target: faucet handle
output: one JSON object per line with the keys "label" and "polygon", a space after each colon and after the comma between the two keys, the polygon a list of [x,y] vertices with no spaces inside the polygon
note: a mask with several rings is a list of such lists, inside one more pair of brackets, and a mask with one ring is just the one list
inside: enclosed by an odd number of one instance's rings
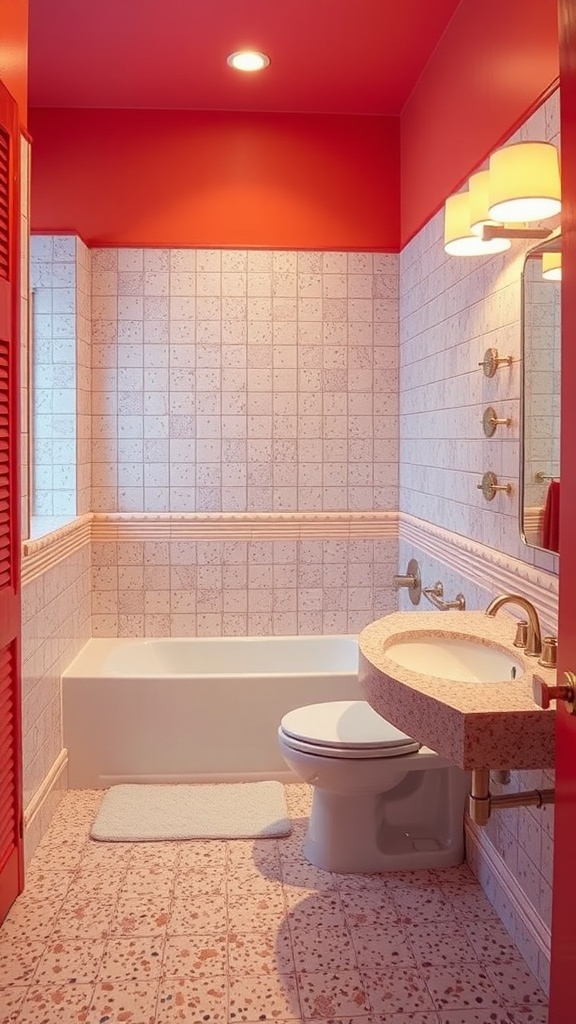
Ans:
{"label": "faucet handle", "polygon": [[538,660],[538,664],[547,668],[555,668],[557,664],[557,655],[558,641],[556,636],[545,636],[542,641],[542,649],[541,656]]}
{"label": "faucet handle", "polygon": [[528,620],[520,620],[517,625],[515,637],[512,645],[518,648],[525,649],[528,641]]}

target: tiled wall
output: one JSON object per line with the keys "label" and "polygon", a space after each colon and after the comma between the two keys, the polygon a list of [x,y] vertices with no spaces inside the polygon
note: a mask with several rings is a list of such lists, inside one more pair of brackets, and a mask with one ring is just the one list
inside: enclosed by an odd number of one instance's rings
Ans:
{"label": "tiled wall", "polygon": [[[443,248],[441,214],[436,215],[403,251],[400,258],[401,294],[400,298],[401,344],[400,410],[401,420],[400,465],[400,510],[502,550],[512,556],[554,571],[557,564],[555,556],[530,550],[521,542],[518,525],[521,302],[521,274],[525,251],[532,243],[515,243],[510,251],[490,258],[459,258],[447,256]],[[557,93],[526,123],[520,134],[522,138],[542,138],[558,143],[559,119]],[[492,502],[485,501],[477,487],[485,471],[493,470],[502,482],[513,484],[513,494],[499,493]],[[513,366],[501,368],[492,379],[486,378],[478,366],[487,347],[496,347],[500,355],[513,356]],[[499,427],[492,440],[483,437],[482,412],[490,404],[500,417],[512,417],[511,427]]]}
{"label": "tiled wall", "polygon": [[[529,549],[520,541],[518,521],[520,360],[520,278],[525,248],[516,242],[510,252],[489,258],[449,258],[444,251],[442,214],[436,215],[402,252],[400,264],[400,511],[438,525],[506,553],[511,558],[531,562],[545,571],[557,569],[557,556]],[[505,861],[537,914],[549,924],[551,872],[551,814],[524,809],[497,815],[488,830],[494,855]],[[446,566],[411,545],[401,545],[401,572],[409,556],[419,558],[426,584],[443,578],[447,597],[463,590],[469,608],[483,608],[495,594],[472,584],[461,572]],[[558,142],[558,95],[554,96],[522,127],[521,138],[540,138]],[[494,378],[486,379],[477,365],[487,347],[496,347],[501,355],[513,355],[513,367],[500,369]],[[513,484],[512,496],[501,493],[489,504],[477,488],[484,471],[494,470],[501,481]],[[499,416],[512,416],[511,428],[499,428],[493,439],[483,438],[482,413],[487,405],[493,405]],[[510,924],[534,967],[538,967],[538,951],[518,922]],[[520,789],[534,786],[534,773],[515,773],[512,785]]]}
{"label": "tiled wall", "polygon": [[339,253],[106,249],[93,251],[93,478],[95,511],[256,511],[389,509],[397,506],[397,327],[398,257],[363,253]]}
{"label": "tiled wall", "polygon": [[28,805],[40,787],[62,749],[62,737],[59,676],[91,634],[91,591],[90,546],[86,545],[64,559],[55,567],[33,579],[22,588],[22,687],[24,806]]}
{"label": "tiled wall", "polygon": [[[93,511],[140,513],[263,513],[385,510],[397,508],[397,377],[398,257],[365,253],[341,253],[106,249],[92,251],[93,463]],[[146,565],[146,545],[119,545],[117,563],[110,548],[96,545],[94,620],[98,635],[218,633],[355,631],[381,609],[392,607],[391,577],[396,541],[383,542],[375,555],[373,541],[339,542],[332,563],[329,531],[315,542],[223,545],[170,542],[156,546],[156,565]],[[140,569],[122,563],[129,547]],[[381,565],[390,567],[385,581]]]}
{"label": "tiled wall", "polygon": [[366,623],[396,609],[396,595],[391,585],[397,558],[397,540],[366,540],[215,542],[186,541],[121,543],[97,542],[93,544],[94,571],[93,616],[94,636],[134,636],[255,635],[311,633],[357,633]]}

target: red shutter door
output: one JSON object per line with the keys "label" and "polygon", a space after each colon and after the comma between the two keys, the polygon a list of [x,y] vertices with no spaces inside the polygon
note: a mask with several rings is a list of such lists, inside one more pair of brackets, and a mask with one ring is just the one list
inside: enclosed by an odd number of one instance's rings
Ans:
{"label": "red shutter door", "polygon": [[19,253],[19,189],[18,184],[19,138],[16,104],[0,82],[0,923],[22,887],[23,874],[21,829],[22,813],[20,680],[20,608],[19,449],[20,445],[18,372],[19,368],[19,300],[18,277]]}

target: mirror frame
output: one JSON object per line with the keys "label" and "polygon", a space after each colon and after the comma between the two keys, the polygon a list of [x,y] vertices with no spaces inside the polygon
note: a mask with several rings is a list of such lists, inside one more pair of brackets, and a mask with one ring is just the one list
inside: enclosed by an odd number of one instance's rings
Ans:
{"label": "mirror frame", "polygon": [[550,555],[558,556],[558,552],[534,543],[527,538],[525,528],[525,499],[526,469],[525,464],[526,442],[525,434],[526,428],[526,342],[525,315],[526,283],[526,265],[529,260],[546,252],[561,252],[561,228],[556,228],[548,238],[529,249],[525,254],[521,274],[521,342],[520,353],[521,357],[519,437],[520,443],[520,454],[518,500],[518,521],[520,536],[523,543],[532,550],[545,552]]}

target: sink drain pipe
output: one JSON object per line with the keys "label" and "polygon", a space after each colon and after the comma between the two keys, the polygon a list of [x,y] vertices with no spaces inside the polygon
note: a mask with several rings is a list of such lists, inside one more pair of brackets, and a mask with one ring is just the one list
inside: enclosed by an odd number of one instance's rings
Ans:
{"label": "sink drain pipe", "polygon": [[490,791],[490,771],[486,769],[473,769],[472,774],[471,793],[469,798],[468,807],[469,816],[474,823],[481,826],[486,825],[490,818],[492,811],[521,806],[533,806],[540,808],[547,804],[554,804],[555,790],[551,788],[539,790],[530,790],[516,793],[492,795]]}

